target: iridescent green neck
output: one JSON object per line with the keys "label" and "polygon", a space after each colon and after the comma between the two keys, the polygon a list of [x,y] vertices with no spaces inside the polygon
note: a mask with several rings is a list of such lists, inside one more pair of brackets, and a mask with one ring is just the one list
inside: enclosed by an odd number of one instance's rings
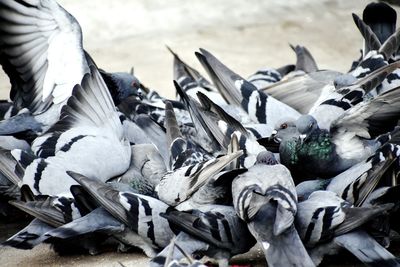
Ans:
{"label": "iridescent green neck", "polygon": [[334,147],[331,142],[330,137],[328,133],[324,134],[313,135],[303,142],[300,141],[300,139],[293,139],[284,143],[284,147],[282,152],[284,153],[286,157],[289,157],[290,164],[298,164],[300,159],[305,157],[310,158],[314,158],[320,160],[326,160],[330,158],[332,154]]}

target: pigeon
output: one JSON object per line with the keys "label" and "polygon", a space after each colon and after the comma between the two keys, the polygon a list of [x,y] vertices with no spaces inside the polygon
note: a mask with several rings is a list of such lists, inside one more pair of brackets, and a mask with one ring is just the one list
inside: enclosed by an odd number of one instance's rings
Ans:
{"label": "pigeon", "polygon": [[[352,14],[354,22],[360,31],[364,39],[364,53],[362,57],[358,62],[354,62],[350,74],[358,78],[360,78],[385,65],[394,61],[393,58],[397,53],[399,45],[398,36],[400,32],[395,30],[396,22],[396,14],[394,10],[383,2],[378,4],[372,3],[364,9],[364,15],[376,32],[355,14]],[[399,86],[400,75],[399,70],[396,70],[387,76],[385,80],[368,94],[370,96],[374,96],[380,94],[398,86]],[[382,16],[382,13],[387,13],[386,16]]]}
{"label": "pigeon", "polygon": [[[81,253],[86,250],[92,255],[98,254],[101,250],[101,245],[106,243],[110,236],[117,233],[123,233],[126,227],[123,223],[113,217],[102,207],[99,207],[85,215],[59,227],[47,231],[43,234],[42,238],[45,243],[50,243],[57,247],[57,251],[60,253],[65,254],[72,251]],[[67,247],[70,244],[76,244],[71,248]]]}
{"label": "pigeon", "polygon": [[148,257],[154,257],[159,249],[166,247],[173,236],[173,233],[169,226],[168,221],[160,216],[160,212],[164,212],[171,207],[159,200],[151,197],[130,192],[120,191],[114,189],[109,185],[96,179],[87,177],[80,174],[69,171],[67,173],[74,179],[106,210],[114,217],[123,223],[127,226],[124,232],[114,234],[114,238],[127,245],[141,248]]}
{"label": "pigeon", "polygon": [[[335,89],[330,85],[325,86],[319,98],[309,110],[308,114],[312,116],[317,120],[319,128],[324,129],[329,129],[332,123],[347,112],[351,108],[363,101],[367,103],[371,101],[370,99],[364,99],[365,94],[371,90],[393,71],[397,69],[397,63],[384,66],[365,77],[357,81],[356,83]],[[282,117],[275,123],[275,129],[272,133],[270,139],[274,139],[279,142],[282,141],[283,137],[299,137],[298,131],[295,130],[295,120],[289,117]],[[346,77],[354,77],[350,75],[335,76],[336,81],[341,80],[343,81],[347,79]],[[277,136],[278,131],[279,132],[281,137]],[[381,100],[375,100],[379,103]]]}
{"label": "pigeon", "polygon": [[178,204],[175,208],[180,211],[184,211],[194,209],[201,209],[203,206],[208,205],[216,204],[223,205],[232,205],[232,197],[231,188],[233,179],[238,175],[247,171],[248,170],[244,168],[240,168],[231,170],[223,171],[215,175],[210,177],[205,183],[186,200]]}
{"label": "pigeon", "polygon": [[397,257],[396,257],[391,253],[383,247],[374,239],[365,232],[361,230],[357,230],[337,237],[333,240],[336,244],[346,249],[350,252],[366,265],[376,267],[387,266],[389,267],[400,266],[400,263]]}
{"label": "pigeon", "polygon": [[319,123],[312,115],[304,115],[297,120],[295,124],[300,135],[297,137],[290,133],[287,139],[282,141],[279,148],[281,161],[298,177],[309,178],[320,177],[322,178],[336,175],[370,156],[380,147],[392,139],[396,143],[398,128],[393,129],[396,124],[398,119],[397,99],[398,89],[394,89],[368,101],[362,102],[347,111],[333,122],[328,130],[319,127]]}
{"label": "pigeon", "polygon": [[[249,76],[247,80],[255,86],[259,90],[263,90],[273,87],[281,81],[285,82],[296,77],[300,77],[304,76],[309,73],[316,73],[318,69],[317,65],[313,57],[307,48],[303,46],[297,45],[296,46],[290,45],[292,49],[296,54],[296,64],[292,65],[290,64],[277,69],[271,68],[264,68],[257,71],[253,74]],[[289,104],[289,106],[296,108],[294,105]],[[285,102],[278,98],[279,101]],[[274,95],[272,97],[276,98]]]}
{"label": "pigeon", "polygon": [[142,97],[142,91],[143,93],[142,85],[138,79],[138,78],[129,73],[125,72],[117,72],[109,73],[103,70],[99,70],[100,73],[109,90],[115,105],[117,106],[125,99],[132,96],[139,98]]}
{"label": "pigeon", "polygon": [[313,72],[298,76],[292,76],[263,88],[259,88],[259,90],[273,97],[298,111],[299,113],[304,114],[308,113],[310,109],[318,99],[324,87],[331,84],[334,79],[343,74],[339,72],[330,70],[320,70],[316,72]]}
{"label": "pigeon", "polygon": [[165,126],[167,134],[168,145],[170,149],[170,169],[174,170],[183,167],[192,165],[210,159],[204,152],[198,149],[196,145],[192,143],[187,141],[182,135],[179,128],[173,108],[172,104],[167,100],[165,111]]}
{"label": "pigeon", "polygon": [[226,105],[226,102],[213,85],[207,80],[196,70],[181,60],[181,59],[172,49],[168,47],[166,48],[170,51],[174,58],[174,74],[173,78],[182,88],[187,94],[197,100],[196,92],[201,92],[207,95],[213,99],[220,105]]}
{"label": "pigeon", "polygon": [[[221,133],[212,127],[216,125],[208,123],[206,122],[211,119],[218,120],[213,114],[209,114],[210,116],[206,116],[199,103],[188,95],[186,93],[175,80],[174,84],[177,92],[180,96],[188,111],[189,111],[190,117],[194,125],[193,125],[198,135],[196,143],[205,148],[208,152],[213,153],[216,151],[220,152],[220,151],[224,152],[225,148],[221,143],[216,135]],[[228,116],[231,121],[236,120],[228,115]]]}
{"label": "pigeon", "polygon": [[197,94],[201,104],[200,105],[193,99],[186,95],[184,91],[175,83],[178,92],[182,97],[189,110],[195,125],[198,132],[204,134],[204,139],[208,138],[212,142],[211,147],[213,147],[219,152],[225,152],[228,148],[229,144],[235,135],[238,140],[239,148],[243,150],[243,154],[240,158],[240,166],[246,168],[253,165],[257,154],[266,149],[256,140],[264,136],[268,136],[273,132],[272,128],[264,124],[252,125],[246,128],[237,120],[228,114],[205,95],[200,92]]}
{"label": "pigeon", "polygon": [[233,205],[239,217],[246,222],[250,231],[262,248],[269,266],[314,266],[312,261],[302,243],[294,225],[297,208],[297,197],[294,183],[288,169],[284,166],[278,163],[273,154],[266,150],[258,155],[256,164],[246,172],[240,175],[233,181],[232,186]]}
{"label": "pigeon", "polygon": [[60,196],[47,197],[45,196],[40,196],[33,199],[29,199],[25,201],[19,200],[12,200],[8,203],[20,209],[47,224],[54,227],[58,227],[63,225],[69,222],[82,216],[73,199],[71,198]]}
{"label": "pigeon", "polygon": [[147,135],[151,142],[151,143],[155,145],[159,151],[165,162],[169,162],[169,149],[167,145],[167,136],[165,130],[165,128],[160,125],[152,119],[149,115],[144,114],[140,114],[135,117],[134,121],[141,130]]}
{"label": "pigeon", "polygon": [[358,258],[369,266],[398,266],[398,262],[392,254],[382,247],[373,239],[365,233],[358,238],[354,238],[360,234],[356,229],[378,215],[386,212],[394,206],[390,204],[371,208],[355,208],[332,192],[328,191],[314,191],[306,201],[298,203],[298,211],[295,222],[298,231],[305,245],[309,248],[310,254],[317,266],[320,262],[324,254],[329,253],[336,252],[341,247],[346,248]]}
{"label": "pigeon", "polygon": [[55,228],[47,224],[36,218],[30,222],[27,226],[9,238],[5,241],[0,244],[3,246],[8,246],[20,249],[30,249],[43,242],[46,238],[44,234]]}
{"label": "pigeon", "polygon": [[[383,2],[377,3],[371,3],[367,5],[364,9],[363,14],[363,21],[368,25],[379,41],[382,45],[396,30],[396,25],[397,15],[395,10],[387,4]],[[364,48],[365,54],[370,50]]]}
{"label": "pigeon", "polygon": [[[161,256],[161,257],[157,256],[150,261],[150,266],[158,266],[179,267],[204,267],[208,266],[203,264],[199,261],[193,259],[192,256],[187,253],[186,250],[176,243],[176,237],[174,237],[171,241],[169,245],[167,246],[166,257]],[[174,254],[175,256],[176,251],[180,251],[177,253],[181,253],[184,257],[183,260],[180,260],[174,259]],[[154,262],[153,259],[157,259]]]}
{"label": "pigeon", "polygon": [[294,46],[290,44],[291,49],[296,53],[296,63],[294,71],[289,75],[298,75],[302,72],[307,73],[312,73],[318,71],[318,67],[313,57],[310,52],[306,47],[298,45]]}
{"label": "pigeon", "polygon": [[303,242],[306,247],[313,247],[320,243],[326,242],[332,239],[336,236],[342,235],[355,229],[377,216],[393,208],[392,204],[385,205],[366,208],[364,207],[355,207],[350,203],[337,196],[336,193],[329,191],[315,191],[305,200],[298,203],[298,212],[295,221],[296,228]]}
{"label": "pigeon", "polygon": [[[0,49],[1,53],[0,62],[10,79],[12,86],[10,96],[15,107],[19,110],[25,108],[29,109],[30,114],[34,115],[32,122],[41,125],[49,125],[57,121],[61,107],[72,93],[74,85],[79,84],[84,75],[89,72],[88,58],[83,49],[81,28],[75,18],[54,1],[2,1],[0,7],[1,13],[0,17],[2,33]],[[8,130],[4,127],[1,132]],[[18,129],[21,131],[26,129]]]}
{"label": "pigeon", "polygon": [[[388,65],[384,65],[376,70],[375,70],[364,77],[356,81],[356,83],[337,89],[333,86],[328,86],[323,89],[320,96],[308,113],[308,114],[313,116],[318,122],[321,128],[325,129],[329,129],[331,123],[351,108],[367,99],[363,98],[372,90],[383,82],[385,78],[398,68],[400,63],[396,62]],[[338,77],[336,79],[337,82]]]}
{"label": "pigeon", "polygon": [[187,200],[204,185],[215,175],[219,173],[223,169],[234,160],[242,155],[242,151],[238,151],[224,156],[188,166],[177,169],[166,173],[156,187],[156,191],[160,200],[171,206],[175,206]]}
{"label": "pigeon", "polygon": [[297,111],[260,91],[258,91],[256,87],[229,69],[210,53],[204,49],[200,49],[200,53],[196,52],[197,57],[209,74],[224,98],[229,104],[241,107],[246,111],[251,119],[255,123],[263,123],[275,125],[275,121],[279,118],[282,113],[295,119],[300,115]]}
{"label": "pigeon", "polygon": [[160,181],[163,175],[168,171],[164,160],[157,149],[153,144],[137,144],[131,146],[131,161],[128,170],[120,176],[110,179],[109,182],[112,182],[116,185],[122,184],[127,185],[136,193],[156,197],[155,187]]}
{"label": "pigeon", "polygon": [[[0,5],[0,21],[2,34],[0,38],[0,63],[10,79],[11,87],[10,97],[13,102],[13,109],[9,112],[16,114],[0,123],[0,134],[15,134],[30,131],[37,133],[42,133],[48,130],[52,125],[58,121],[62,107],[71,95],[75,85],[80,83],[85,74],[89,73],[93,61],[88,53],[83,49],[81,28],[77,20],[54,0],[38,1],[17,1],[5,0]],[[127,87],[124,83],[137,79],[125,74],[115,73],[111,74],[103,73],[115,81],[116,86],[110,87],[114,100],[118,101],[130,95],[135,94],[137,86]]]}
{"label": "pigeon", "polygon": [[350,168],[344,171],[332,178],[328,179],[317,179],[305,181],[296,186],[296,190],[299,200],[306,200],[314,191],[323,190],[331,191],[335,193],[344,200],[356,206],[361,206],[369,197],[372,191],[376,189],[378,185],[386,184],[388,187],[388,183],[382,183],[382,178],[393,164],[397,164],[400,153],[400,147],[389,143],[380,148],[370,157],[364,161],[354,165]]}
{"label": "pigeon", "polygon": [[72,96],[63,108],[61,118],[51,129],[36,139],[32,145],[35,155],[19,150],[12,150],[12,154],[25,169],[22,183],[30,186],[34,194],[46,194],[50,195],[69,194],[69,187],[75,183],[64,171],[69,170],[78,171],[105,181],[115,176],[123,174],[128,168],[130,163],[131,153],[129,142],[124,138],[122,126],[110,95],[100,75],[95,67],[91,66],[91,74],[86,74],[80,85],[76,85]]}
{"label": "pigeon", "polygon": [[[205,205],[198,210],[179,211],[173,210],[169,210],[162,216],[168,219],[173,228],[180,231],[175,240],[175,243],[184,248],[187,253],[194,254],[207,255],[208,257],[217,259],[220,266],[228,266],[228,262],[231,257],[235,255],[244,253],[254,246],[255,242],[244,222],[238,218],[232,206],[210,205]],[[151,260],[150,266],[156,266],[165,260],[169,247],[167,247]],[[184,255],[178,251],[172,255],[174,259],[178,259]]]}
{"label": "pigeon", "polygon": [[247,81],[254,85],[257,89],[261,89],[280,81],[282,77],[281,73],[277,70],[272,68],[264,68],[257,70],[254,74],[250,75],[247,79]]}
{"label": "pigeon", "polygon": [[[11,97],[16,107],[21,108],[27,107],[34,114],[39,114],[49,108],[51,103],[57,104],[64,101],[71,95],[74,85],[80,83],[82,76],[90,71],[85,54],[82,48],[82,33],[79,25],[75,18],[54,1],[39,1],[35,3],[24,1],[2,1],[1,10],[2,31],[6,33],[1,37],[2,51],[1,63],[4,69],[11,79],[12,84]],[[12,58],[19,54],[19,58]],[[68,73],[67,77],[62,73]],[[58,52],[62,49],[62,53]]]}

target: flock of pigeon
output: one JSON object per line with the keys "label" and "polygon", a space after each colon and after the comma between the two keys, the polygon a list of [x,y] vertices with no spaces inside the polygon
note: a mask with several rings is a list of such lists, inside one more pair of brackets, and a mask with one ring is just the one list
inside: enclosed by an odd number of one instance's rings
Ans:
{"label": "flock of pigeon", "polygon": [[247,252],[258,243],[269,266],[317,266],[326,255],[334,255],[344,248],[368,266],[400,266],[400,260],[389,251],[400,235],[400,187],[397,183],[400,170],[400,67],[399,55],[400,30],[396,31],[396,11],[385,3],[371,3],[364,10],[362,18],[353,13],[354,21],[364,40],[360,58],[355,60],[347,73],[319,69],[309,51],[301,46],[291,46],[298,57],[295,65],[261,69],[247,79],[236,74],[205,49],[194,53],[211,78],[211,82],[185,63],[170,49],[174,59],[174,82],[178,99],[169,101],[144,85],[130,73],[110,73],[98,68],[83,46],[81,29],[76,19],[53,0],[1,0],[0,5],[0,62],[11,83],[10,101],[0,101],[0,214],[13,217],[17,209],[34,217],[31,223],[1,244],[22,249],[30,249],[41,243],[49,243],[59,254],[78,253],[96,254],[111,248],[122,252],[138,246],[150,259],[150,266],[205,266],[203,255],[215,260],[221,266],[228,266],[231,257]]}

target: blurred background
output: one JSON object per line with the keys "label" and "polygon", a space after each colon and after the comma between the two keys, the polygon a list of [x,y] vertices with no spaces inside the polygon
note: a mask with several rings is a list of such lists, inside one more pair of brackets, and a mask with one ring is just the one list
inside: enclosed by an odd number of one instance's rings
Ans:
{"label": "blurred background", "polygon": [[[84,39],[84,46],[99,66],[109,71],[129,71],[133,65],[136,74],[146,86],[162,91],[163,95],[173,97],[174,93],[172,83],[172,57],[164,46],[168,45],[186,61],[200,69],[200,65],[194,55],[194,51],[201,47],[213,53],[228,66],[243,76],[251,74],[261,67],[278,67],[295,61],[295,56],[288,44],[299,44],[307,47],[314,56],[320,68],[347,71],[353,59],[358,58],[361,45],[361,37],[354,25],[351,15],[352,12],[362,15],[363,7],[371,1],[359,0],[355,1],[341,0],[251,0],[247,1],[233,0],[206,1],[202,0],[172,0],[168,1],[156,0],[60,0],[59,3],[75,17],[81,25]],[[8,97],[9,81],[2,72],[0,78],[0,96],[4,98]]]}
{"label": "blurred background", "polygon": [[[201,47],[210,51],[229,67],[242,76],[246,77],[262,67],[276,67],[295,62],[295,55],[288,43],[306,46],[313,55],[321,69],[347,71],[353,60],[359,57],[362,39],[352,20],[351,13],[362,15],[363,8],[371,1],[359,0],[355,1],[341,0],[251,0],[247,1],[233,0],[206,1],[202,0],[172,0],[168,1],[156,0],[60,0],[59,3],[76,18],[81,25],[84,39],[84,48],[92,55],[98,66],[109,71],[128,71],[134,66],[135,75],[147,86],[157,90],[164,96],[171,97],[175,95],[172,82],[172,57],[164,45],[168,45],[180,55],[182,59],[204,73],[193,52]],[[111,253],[93,256],[59,257],[46,246],[42,245],[29,252],[6,248],[0,248],[0,266],[67,266],[71,265],[84,266],[120,266],[119,261],[126,266],[147,266],[147,259],[140,253],[123,254]],[[7,77],[0,70],[0,98],[8,98],[10,85]],[[0,242],[18,230],[11,225],[0,224],[3,230],[0,237]]]}

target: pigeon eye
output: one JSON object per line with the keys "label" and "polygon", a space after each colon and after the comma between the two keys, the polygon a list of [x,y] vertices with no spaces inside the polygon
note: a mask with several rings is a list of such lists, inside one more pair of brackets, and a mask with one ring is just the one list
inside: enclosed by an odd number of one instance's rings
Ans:
{"label": "pigeon eye", "polygon": [[284,123],[279,127],[282,129],[286,129],[288,125],[285,123]]}
{"label": "pigeon eye", "polygon": [[312,128],[314,124],[312,123],[310,123],[309,126],[310,130]]}
{"label": "pigeon eye", "polygon": [[138,86],[139,85],[135,82],[132,82],[131,85],[133,88],[137,88]]}

